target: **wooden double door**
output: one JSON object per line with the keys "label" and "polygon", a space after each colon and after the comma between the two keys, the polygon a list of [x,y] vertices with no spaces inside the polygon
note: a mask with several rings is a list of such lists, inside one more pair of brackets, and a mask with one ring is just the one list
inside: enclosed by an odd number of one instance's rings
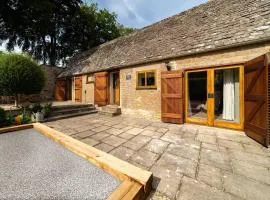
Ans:
{"label": "wooden double door", "polygon": [[244,66],[240,65],[238,66],[234,66],[196,70],[185,72],[185,121],[189,123],[195,123],[204,125],[237,129],[243,129],[244,119],[244,91],[243,93],[244,83],[243,77],[244,73]]}

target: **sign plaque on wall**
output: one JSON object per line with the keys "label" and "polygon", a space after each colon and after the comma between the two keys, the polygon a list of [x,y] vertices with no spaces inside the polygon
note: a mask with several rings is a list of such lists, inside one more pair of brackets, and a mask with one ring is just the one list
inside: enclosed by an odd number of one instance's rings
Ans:
{"label": "sign plaque on wall", "polygon": [[126,75],[126,80],[131,80],[131,74],[127,74],[129,75]]}

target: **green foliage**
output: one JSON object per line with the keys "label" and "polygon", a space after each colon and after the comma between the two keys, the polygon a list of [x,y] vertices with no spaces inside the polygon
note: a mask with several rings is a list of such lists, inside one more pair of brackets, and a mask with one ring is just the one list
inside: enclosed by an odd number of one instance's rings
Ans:
{"label": "green foliage", "polygon": [[22,124],[27,124],[31,122],[31,117],[28,115],[23,114],[22,117]]}
{"label": "green foliage", "polygon": [[42,104],[37,103],[35,104],[29,106],[29,107],[32,113],[33,112],[34,113],[41,112],[43,108],[41,105]]}
{"label": "green foliage", "polygon": [[115,13],[111,13],[105,9],[99,10],[96,4],[83,5],[81,0],[14,0],[10,1],[0,1],[0,42],[8,39],[7,50],[13,50],[17,44],[22,50],[29,53],[44,64],[55,65],[65,61],[68,58],[78,52],[87,50],[98,45],[127,33],[132,29],[126,29],[117,23]]}
{"label": "green foliage", "polygon": [[43,105],[42,113],[43,112],[45,118],[49,116],[52,110],[52,103],[47,103]]}
{"label": "green foliage", "polygon": [[16,124],[15,123],[15,117],[13,116],[9,113],[7,116],[5,126],[8,126]]}
{"label": "green foliage", "polygon": [[34,94],[38,93],[43,89],[45,82],[45,76],[44,72],[40,66],[30,58],[26,56],[17,54],[4,54],[0,56],[0,95],[13,95],[17,96],[19,94]]}
{"label": "green foliage", "polygon": [[0,127],[2,127],[6,124],[7,120],[6,111],[2,108],[0,106]]}
{"label": "green foliage", "polygon": [[123,25],[119,25],[119,29],[121,37],[122,36],[127,35],[135,31],[137,29],[133,28],[125,27]]}

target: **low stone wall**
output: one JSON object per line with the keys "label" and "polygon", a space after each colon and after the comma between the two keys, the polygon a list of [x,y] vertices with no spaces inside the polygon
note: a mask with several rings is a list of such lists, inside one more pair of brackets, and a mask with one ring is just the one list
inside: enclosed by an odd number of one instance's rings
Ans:
{"label": "low stone wall", "polygon": [[[40,94],[28,95],[21,95],[19,96],[20,102],[35,102],[46,101],[50,101],[54,100],[54,94],[56,77],[61,73],[63,69],[58,67],[50,66],[46,65],[42,65],[42,69],[43,68],[45,72],[46,80],[44,88],[41,92]],[[14,97],[10,96],[0,96],[0,104],[10,104],[14,103]]]}

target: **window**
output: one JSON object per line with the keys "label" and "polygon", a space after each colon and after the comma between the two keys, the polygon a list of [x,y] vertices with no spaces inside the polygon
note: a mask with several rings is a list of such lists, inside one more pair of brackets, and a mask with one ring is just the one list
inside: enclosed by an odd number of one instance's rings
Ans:
{"label": "window", "polygon": [[156,71],[154,70],[150,71],[143,71],[137,72],[137,89],[156,89]]}
{"label": "window", "polygon": [[93,83],[94,83],[94,76],[92,75],[87,75],[86,78],[86,84]]}

